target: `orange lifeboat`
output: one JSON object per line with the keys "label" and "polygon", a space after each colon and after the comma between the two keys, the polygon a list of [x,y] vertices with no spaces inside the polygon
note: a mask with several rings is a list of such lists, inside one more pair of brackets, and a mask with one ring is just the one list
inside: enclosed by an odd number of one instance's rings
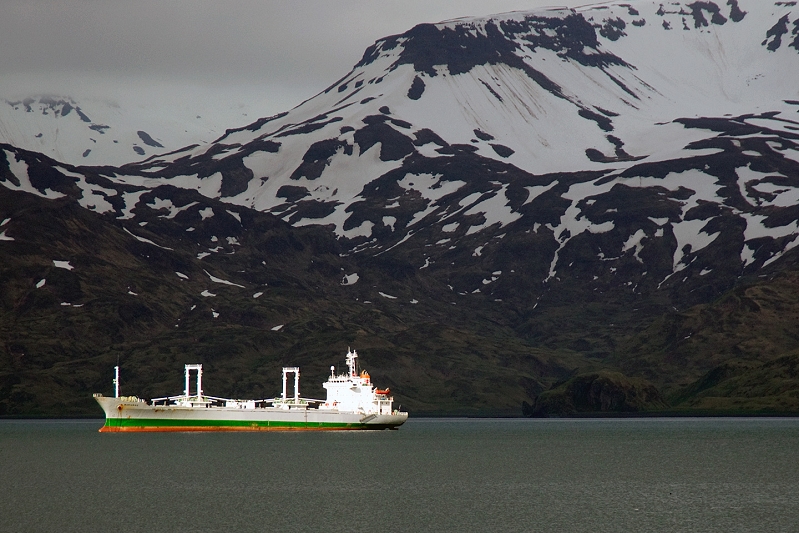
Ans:
{"label": "orange lifeboat", "polygon": [[375,389],[375,394],[378,395],[382,395],[386,396],[390,394],[390,389],[388,388],[386,389]]}

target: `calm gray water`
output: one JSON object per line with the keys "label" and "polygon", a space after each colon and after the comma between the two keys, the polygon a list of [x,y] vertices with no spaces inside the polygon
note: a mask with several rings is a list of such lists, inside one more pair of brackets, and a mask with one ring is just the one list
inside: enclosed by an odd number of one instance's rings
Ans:
{"label": "calm gray water", "polygon": [[799,532],[799,419],[666,419],[602,420],[410,419],[399,431],[373,432],[189,434],[98,434],[101,421],[0,421],[0,532],[248,532],[252,531],[369,532],[731,532]]}

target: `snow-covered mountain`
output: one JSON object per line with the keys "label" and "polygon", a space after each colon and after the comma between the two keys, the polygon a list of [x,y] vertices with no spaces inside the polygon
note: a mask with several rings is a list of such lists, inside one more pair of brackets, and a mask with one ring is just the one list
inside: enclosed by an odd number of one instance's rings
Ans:
{"label": "snow-covered mountain", "polygon": [[[226,127],[245,122],[248,109],[242,110],[241,106],[220,104],[211,110],[199,104],[193,108],[187,103],[183,105],[152,100],[145,104],[130,102],[121,103],[106,99],[40,95],[36,96],[0,99],[0,142],[42,153],[59,161],[75,165],[120,165],[145,159],[153,155],[193,145],[207,144],[223,135]],[[220,121],[220,117],[227,119],[227,123]]]}
{"label": "snow-covered mountain", "polygon": [[[374,43],[348,75],[293,110],[229,131],[215,142],[174,151],[120,167],[75,167],[6,145],[0,152],[0,184],[49,199],[73,199],[159,254],[184,246],[193,248],[198,262],[223,254],[240,254],[249,228],[242,213],[272,214],[298,230],[326,231],[336,239],[337,260],[315,258],[314,277],[322,273],[355,301],[379,302],[386,313],[399,313],[402,306],[432,303],[479,308],[531,346],[583,354],[593,362],[617,356],[616,366],[676,386],[662,371],[620,360],[619,339],[670,311],[712,301],[747,276],[770,275],[792,262],[799,239],[799,13],[796,3],[753,0],[660,2],[646,0],[571,8],[557,8],[422,25]],[[258,262],[226,274],[225,279],[244,287]],[[5,238],[22,240],[25,230],[12,215],[2,227]],[[572,363],[537,362],[537,375],[555,375]],[[697,378],[712,362],[685,361],[683,370]],[[213,234],[196,230],[219,217]],[[179,227],[159,233],[158,219]],[[208,202],[229,206],[225,212],[209,207]],[[691,332],[668,349],[690,342]],[[277,249],[291,249],[289,237]]]}
{"label": "snow-covered mountain", "polygon": [[417,26],[406,33],[376,42],[352,71],[322,93],[289,112],[231,132],[214,143],[180,151],[106,174],[107,188],[84,184],[84,203],[101,212],[131,213],[133,192],[118,196],[118,188],[139,189],[166,183],[249,208],[274,213],[294,225],[327,225],[356,252],[380,253],[415,238],[430,246],[417,266],[438,260],[456,246],[484,249],[494,237],[512,231],[532,232],[545,242],[549,268],[534,275],[547,282],[568,266],[563,257],[580,238],[595,234],[595,261],[607,268],[626,258],[639,265],[635,277],[655,273],[647,261],[651,250],[668,251],[672,261],[657,274],[657,286],[690,266],[698,274],[718,268],[718,257],[704,253],[723,244],[734,271],[768,264],[799,243],[796,219],[784,220],[799,195],[796,134],[799,88],[799,12],[791,2],[730,2],[635,2],[510,14]]}

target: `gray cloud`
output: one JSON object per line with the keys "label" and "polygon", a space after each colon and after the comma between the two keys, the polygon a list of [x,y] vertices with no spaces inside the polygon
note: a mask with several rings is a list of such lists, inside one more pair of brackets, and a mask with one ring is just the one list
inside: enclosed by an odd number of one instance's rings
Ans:
{"label": "gray cloud", "polygon": [[[2,0],[0,24],[0,97],[45,93],[100,96],[115,99],[169,97],[211,102],[215,97],[229,101],[240,99],[269,113],[284,110],[317,93],[346,73],[360,58],[365,48],[381,37],[402,32],[419,23],[459,17],[529,9],[554,3],[549,0],[394,0],[390,1],[336,0],[237,0],[229,2],[202,0]],[[568,6],[584,3],[566,0]]]}

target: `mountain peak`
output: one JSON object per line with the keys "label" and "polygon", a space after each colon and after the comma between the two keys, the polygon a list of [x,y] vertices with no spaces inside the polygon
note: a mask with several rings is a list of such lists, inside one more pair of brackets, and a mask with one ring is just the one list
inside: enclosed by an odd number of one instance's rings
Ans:
{"label": "mountain peak", "polygon": [[[667,3],[640,1],[426,24],[377,42],[342,80],[292,110],[228,132],[217,140],[120,167],[75,167],[5,144],[0,151],[0,182],[7,194],[66,205],[110,231],[108,246],[127,246],[150,264],[167,265],[169,277],[209,263],[219,268],[218,279],[257,279],[279,262],[279,273],[256,288],[289,316],[305,316],[326,297],[326,319],[354,306],[358,321],[375,309],[382,343],[390,333],[402,338],[406,322],[419,323],[410,305],[481,337],[480,327],[492,327],[492,338],[514,339],[503,346],[550,382],[568,375],[563,352],[590,370],[615,358],[616,365],[639,372],[650,349],[667,360],[648,361],[668,387],[671,354],[683,354],[703,313],[674,317],[693,306],[706,306],[744,283],[758,283],[795,268],[799,238],[799,99],[799,54],[790,44],[799,15],[794,3],[729,2]],[[24,244],[21,212],[0,216],[6,249]],[[237,299],[235,318],[261,323],[251,301]],[[301,311],[281,289],[304,287]],[[703,363],[678,369],[683,377],[711,370]],[[138,128],[137,139],[161,142],[153,132]],[[630,342],[636,359],[624,360],[621,345]],[[739,294],[733,298],[748,310],[757,307]],[[317,335],[317,322],[308,319],[307,335]],[[532,376],[525,387],[541,391]],[[325,334],[337,328],[324,321]]]}
{"label": "mountain peak", "polygon": [[434,24],[421,24],[402,34],[383,39],[368,49],[356,67],[363,67],[383,58],[393,58],[392,69],[405,64],[413,65],[415,71],[433,77],[438,74],[438,68],[445,68],[450,75],[465,74],[478,65],[504,64],[526,70],[531,66],[524,61],[525,56],[540,49],[553,51],[560,57],[574,60],[584,65],[624,64],[617,56],[597,51],[598,41],[595,29],[583,16],[570,9],[563,8],[528,12],[518,12],[482,18],[460,19]]}

